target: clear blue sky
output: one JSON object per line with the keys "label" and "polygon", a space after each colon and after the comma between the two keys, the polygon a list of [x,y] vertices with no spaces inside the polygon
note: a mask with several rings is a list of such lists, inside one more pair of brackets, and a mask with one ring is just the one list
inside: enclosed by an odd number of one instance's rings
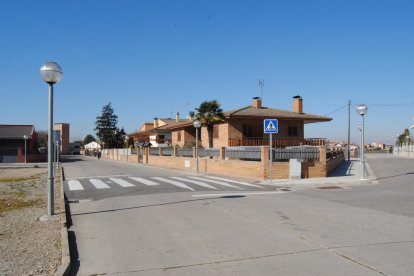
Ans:
{"label": "clear blue sky", "polygon": [[152,1],[32,1],[6,0],[0,2],[0,124],[34,124],[38,130],[47,130],[48,89],[39,76],[39,66],[48,61],[57,61],[65,71],[62,81],[55,86],[55,122],[66,122],[71,124],[71,138],[82,139],[88,134],[94,134],[94,124],[104,105],[111,102],[119,119],[118,126],[129,132],[135,131],[144,121],[151,121],[155,117],[169,117],[179,111],[184,116],[205,100],[217,99],[226,111],[251,104],[252,97],[260,96],[259,79],[264,79],[263,101],[265,106],[291,110],[291,96],[300,95],[304,98],[304,112],[332,116],[333,122],[306,125],[305,132],[306,137],[325,137],[331,140],[347,140],[347,108],[342,108],[351,100],[351,141],[358,142],[359,136],[356,127],[360,120],[355,110],[356,104],[365,103],[369,108],[366,118],[366,136],[368,142],[379,141],[390,143],[387,139],[414,124],[414,1],[385,1],[377,0],[337,1],[288,0],[270,1],[193,1],[180,0]]}

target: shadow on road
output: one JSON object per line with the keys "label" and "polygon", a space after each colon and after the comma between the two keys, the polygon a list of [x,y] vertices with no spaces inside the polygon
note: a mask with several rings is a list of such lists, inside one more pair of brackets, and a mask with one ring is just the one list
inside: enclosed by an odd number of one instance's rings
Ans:
{"label": "shadow on road", "polygon": [[333,171],[329,174],[329,177],[334,177],[351,176],[355,174],[352,171],[356,168],[354,168],[356,164],[353,162],[344,161],[344,162]]}
{"label": "shadow on road", "polygon": [[72,214],[72,216],[80,216],[85,215],[96,214],[114,212],[128,210],[145,208],[163,206],[192,202],[209,200],[216,199],[233,199],[246,197],[243,195],[239,195],[235,194],[235,195],[220,196],[214,197],[187,200],[171,202],[155,204],[139,206],[130,207],[114,209],[97,211],[91,212],[87,212],[75,214]]}
{"label": "shadow on road", "polygon": [[[69,275],[77,275],[78,272],[80,267],[80,263],[78,250],[76,236],[75,231],[74,231],[70,229],[73,224],[71,216],[70,204],[68,203],[66,205],[66,213],[67,223],[68,233],[69,247],[71,263],[71,266]],[[65,195],[65,202],[68,202],[66,197]]]}

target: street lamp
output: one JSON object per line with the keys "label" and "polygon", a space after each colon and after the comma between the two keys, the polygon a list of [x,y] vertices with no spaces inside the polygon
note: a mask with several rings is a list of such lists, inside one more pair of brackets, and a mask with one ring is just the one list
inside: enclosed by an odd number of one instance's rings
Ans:
{"label": "street lamp", "polygon": [[25,141],[25,148],[24,153],[25,151],[24,163],[26,163],[27,149],[27,141],[28,137],[29,136],[25,135],[23,137]]}
{"label": "street lamp", "polygon": [[360,159],[361,165],[361,180],[365,180],[366,178],[365,169],[364,150],[364,134],[365,130],[364,123],[364,116],[367,112],[368,111],[368,107],[364,104],[361,104],[357,106],[356,110],[358,113],[362,118],[361,139],[361,155]]}
{"label": "street lamp", "polygon": [[[362,142],[362,128],[363,130],[362,124],[358,124],[358,126],[357,127],[360,132],[360,145]],[[360,148],[360,154],[359,152],[360,155],[360,159],[361,157],[361,150]]]}
{"label": "street lamp", "polygon": [[126,147],[127,153],[126,151],[127,155],[127,163],[128,161],[128,145],[129,137],[127,136],[125,136],[125,141]]}
{"label": "street lamp", "polygon": [[199,120],[195,120],[193,123],[193,125],[196,129],[196,147],[195,151],[196,157],[196,168],[197,174],[199,173],[199,169],[198,146],[198,131],[201,126],[201,122]]}
{"label": "street lamp", "polygon": [[60,153],[60,145],[61,143],[59,139],[56,141],[56,157],[57,167],[59,167]]}
{"label": "street lamp", "polygon": [[409,142],[409,137],[410,139],[409,135],[405,135],[407,136],[405,138],[406,142],[407,156],[409,160],[409,153],[410,149]]}
{"label": "street lamp", "polygon": [[53,110],[53,85],[61,80],[63,73],[61,67],[55,62],[48,62],[41,66],[40,70],[40,74],[43,81],[49,84],[49,112],[48,116],[49,120],[48,137],[48,185],[47,189],[48,193],[48,215],[52,216],[54,212],[54,188],[53,165]]}

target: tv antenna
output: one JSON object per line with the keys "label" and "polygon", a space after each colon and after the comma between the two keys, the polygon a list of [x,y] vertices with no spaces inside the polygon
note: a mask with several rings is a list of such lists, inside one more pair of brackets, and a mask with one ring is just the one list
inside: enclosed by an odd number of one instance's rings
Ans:
{"label": "tv antenna", "polygon": [[259,79],[259,83],[261,95],[261,99],[263,103],[263,93],[264,79]]}

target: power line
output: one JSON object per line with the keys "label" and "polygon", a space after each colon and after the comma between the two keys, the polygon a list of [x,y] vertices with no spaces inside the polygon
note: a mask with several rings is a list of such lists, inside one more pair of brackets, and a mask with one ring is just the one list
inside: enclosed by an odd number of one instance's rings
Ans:
{"label": "power line", "polygon": [[341,110],[349,106],[348,105],[347,103],[346,105],[342,106],[339,108],[325,115],[326,116],[328,116]]}

